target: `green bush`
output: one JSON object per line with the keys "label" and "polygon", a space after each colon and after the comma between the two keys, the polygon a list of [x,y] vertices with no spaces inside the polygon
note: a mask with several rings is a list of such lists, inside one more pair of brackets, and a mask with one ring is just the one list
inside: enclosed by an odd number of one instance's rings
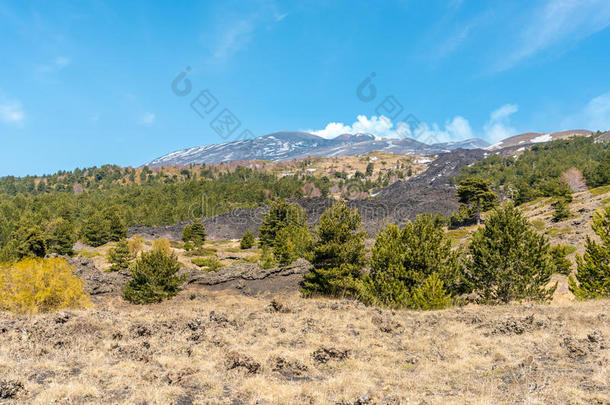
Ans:
{"label": "green bush", "polygon": [[546,288],[555,269],[546,237],[537,233],[523,216],[521,212],[508,202],[502,207],[493,211],[483,227],[476,231],[468,248],[469,255],[466,261],[466,276],[472,290],[478,294],[482,303],[507,303],[511,301],[529,299],[543,301],[550,300],[557,286]]}
{"label": "green bush", "polygon": [[440,278],[438,274],[433,274],[424,281],[424,283],[414,288],[410,297],[410,307],[421,310],[436,310],[448,308],[453,304],[453,300],[449,292],[445,290],[443,281]]}
{"label": "green bush", "polygon": [[174,254],[168,252],[160,247],[147,252],[143,252],[140,257],[133,265],[131,271],[131,278],[123,289],[123,294],[125,299],[133,303],[141,304],[159,302],[174,296],[180,291],[180,286],[186,278],[176,275],[180,269],[180,265]]}
{"label": "green bush", "polygon": [[204,225],[200,222],[195,222],[186,225],[183,230],[182,237],[183,242],[189,242],[196,247],[202,246],[205,241],[206,235],[206,231]]}
{"label": "green bush", "polygon": [[304,286],[302,290],[303,294],[307,296],[318,294],[335,296],[356,294],[357,282],[361,276],[361,270],[365,263],[364,232],[358,230],[361,224],[361,219],[356,209],[351,211],[344,202],[338,202],[325,211],[320,218],[317,230],[318,239],[314,245],[312,257],[313,270],[304,276]]}
{"label": "green bush", "polygon": [[289,225],[281,229],[280,229],[276,236],[273,248],[273,253],[277,262],[281,265],[288,265],[297,259],[302,257],[309,258],[314,241],[313,236],[307,227],[308,226]]}
{"label": "green bush", "polygon": [[571,272],[571,268],[572,264],[570,260],[565,257],[573,252],[572,246],[562,245],[552,245],[549,249],[555,269],[555,272],[565,275],[569,275]]}
{"label": "green bush", "polygon": [[58,218],[48,223],[46,231],[47,245],[49,253],[55,253],[59,255],[66,255],[71,256],[74,254],[73,250],[73,246],[76,241],[76,237],[73,225],[68,221],[62,218]]}
{"label": "green bush", "polygon": [[[425,309],[428,305],[432,308],[449,304],[452,295],[464,291],[463,275],[457,252],[452,251],[450,241],[442,229],[432,216],[421,215],[413,222],[408,222],[402,230],[392,223],[379,233],[372,251],[370,274],[363,281],[359,296],[366,302],[391,307]],[[425,298],[430,298],[435,302],[425,303]],[[438,296],[443,291],[443,297]]]}
{"label": "green bush", "polygon": [[249,249],[253,247],[255,242],[255,238],[253,233],[250,229],[248,231],[244,233],[240,241],[240,248],[246,250],[244,249]]}
{"label": "green bush", "polygon": [[452,213],[449,219],[449,229],[454,229],[465,226],[470,226],[476,224],[476,211],[470,207],[463,205],[461,205],[456,212]]}
{"label": "green bush", "polygon": [[290,226],[305,226],[306,216],[305,212],[299,205],[288,203],[284,199],[271,202],[268,210],[263,217],[261,225],[258,234],[261,247],[265,246],[272,247],[274,246],[277,234],[281,229]]}
{"label": "green bush", "polygon": [[111,271],[116,271],[121,270],[128,269],[130,264],[135,258],[132,252],[126,239],[123,239],[118,242],[114,248],[109,249],[107,256],[108,261],[113,265],[108,269]]}
{"label": "green bush", "polygon": [[571,290],[578,299],[586,299],[604,297],[610,297],[610,207],[606,207],[602,212],[597,212],[593,218],[593,222],[591,226],[597,236],[601,239],[601,243],[596,242],[587,235],[585,246],[586,250],[583,257],[577,256],[577,267],[576,280],[570,277],[569,284]]}
{"label": "green bush", "polygon": [[264,269],[268,269],[273,268],[276,264],[275,256],[274,255],[272,251],[272,249],[267,246],[263,246],[261,255],[259,259],[259,266]]}
{"label": "green bush", "polygon": [[191,259],[191,262],[196,265],[200,267],[205,269],[207,271],[217,271],[224,266],[215,256],[214,257],[202,258],[195,258]]}
{"label": "green bush", "polygon": [[563,220],[569,218],[570,214],[569,204],[568,200],[564,198],[561,198],[552,205],[554,209],[553,218],[553,222],[558,222]]}
{"label": "green bush", "polygon": [[[200,246],[198,247],[190,246],[190,249],[187,254],[189,256],[209,256],[214,255],[217,253],[217,249],[212,247],[208,247]],[[185,245],[189,243],[190,242],[185,242]]]}

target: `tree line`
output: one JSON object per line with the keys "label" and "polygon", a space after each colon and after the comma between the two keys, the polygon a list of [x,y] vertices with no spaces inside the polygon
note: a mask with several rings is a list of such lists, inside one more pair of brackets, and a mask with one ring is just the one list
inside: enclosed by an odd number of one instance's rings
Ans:
{"label": "tree line", "polygon": [[493,188],[512,199],[517,205],[534,200],[539,197],[560,197],[565,195],[568,187],[566,183],[561,181],[561,177],[569,168],[577,168],[582,172],[589,187],[597,187],[610,184],[610,153],[607,142],[596,143],[593,137],[576,137],[565,140],[558,140],[533,146],[516,157],[494,154],[470,166],[463,167],[455,183],[474,177],[483,178],[491,182]]}

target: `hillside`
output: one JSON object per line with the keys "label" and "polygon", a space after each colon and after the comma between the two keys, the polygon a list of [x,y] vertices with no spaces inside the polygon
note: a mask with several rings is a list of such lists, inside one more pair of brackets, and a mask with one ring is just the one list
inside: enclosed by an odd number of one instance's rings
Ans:
{"label": "hillside", "polygon": [[456,149],[486,149],[494,152],[513,148],[519,153],[532,145],[576,137],[591,137],[600,135],[588,130],[577,129],[546,133],[529,132],[512,136],[490,146],[486,141],[476,138],[450,142],[427,144],[408,137],[396,138],[377,138],[370,134],[344,134],[331,139],[323,138],[306,132],[278,132],[253,138],[239,139],[231,142],[195,147],[177,151],[164,155],[145,164],[150,167],[159,166],[199,164],[253,160],[284,161],[314,157],[360,156],[375,151],[381,151],[394,154],[423,155],[429,156],[449,152]]}
{"label": "hillside", "polygon": [[253,160],[261,160],[280,161],[313,157],[355,156],[362,155],[375,151],[381,151],[394,154],[425,155],[432,155],[460,148],[479,148],[488,146],[488,143],[480,139],[470,139],[458,142],[437,143],[429,145],[410,138],[379,139],[370,134],[343,134],[332,139],[328,139],[304,132],[279,132],[248,139],[241,139],[231,142],[195,147],[170,153],[146,163],[147,166],[203,164],[234,161]]}
{"label": "hillside", "polygon": [[125,303],[121,298],[109,296],[96,299],[94,309],[41,315],[26,318],[0,313],[0,393],[14,393],[14,399],[3,403],[56,403],[87,404],[127,403],[174,404],[317,404],[484,403],[488,404],[547,403],[609,403],[610,397],[607,374],[609,325],[607,317],[608,300],[550,305],[471,306],[434,312],[394,311],[368,307],[347,300],[303,299],[293,295],[275,297],[249,297],[225,291],[214,292],[191,286],[172,300],[144,307]]}
{"label": "hillside", "polygon": [[[555,272],[549,282],[559,284],[549,304],[479,305],[460,295],[449,309],[433,311],[393,310],[341,298],[301,297],[302,278],[312,270],[312,264],[301,257],[287,265],[262,266],[265,250],[255,246],[243,250],[238,239],[247,230],[257,230],[270,198],[286,197],[302,206],[309,215],[307,225],[314,226],[336,196],[348,199],[348,208],[358,208],[366,235],[366,255],[370,256],[376,233],[387,222],[402,224],[423,212],[448,215],[458,207],[454,179],[466,172],[487,176],[499,189],[517,176],[533,179],[534,190],[541,191],[540,180],[559,182],[567,169],[585,165],[595,182],[605,163],[607,145],[582,138],[558,141],[517,154],[510,148],[493,155],[490,151],[458,149],[432,159],[376,152],[358,157],[317,158],[283,162],[228,163],[207,166],[125,169],[111,166],[36,178],[2,179],[0,234],[7,254],[18,253],[39,235],[54,235],[59,220],[72,225],[75,255],[68,260],[92,302],[92,308],[31,315],[0,314],[0,398],[7,403],[72,403],[279,404],[292,403],[377,404],[470,402],[507,404],[528,402],[551,403],[608,403],[610,399],[607,371],[610,360],[608,345],[607,299],[577,303],[567,287],[567,276]],[[129,241],[139,245],[140,260],[162,237],[177,261],[183,289],[174,298],[149,305],[129,304],[121,295],[133,276],[128,269],[110,271],[109,252],[118,247],[117,239],[93,245],[84,243],[99,223],[121,232],[143,219],[167,226],[132,226]],[[551,219],[556,195],[536,196],[520,205],[527,220],[554,245],[568,246],[570,260],[581,254],[594,211],[610,204],[610,185],[574,192],[569,217],[557,223]],[[196,249],[181,240],[186,221],[175,221],[194,212],[203,216],[208,239]],[[467,245],[476,226],[440,231],[450,240],[449,252]],[[308,183],[326,192],[325,196],[304,196]],[[545,169],[561,151],[561,163],[553,170]],[[75,191],[73,181],[84,186]]]}

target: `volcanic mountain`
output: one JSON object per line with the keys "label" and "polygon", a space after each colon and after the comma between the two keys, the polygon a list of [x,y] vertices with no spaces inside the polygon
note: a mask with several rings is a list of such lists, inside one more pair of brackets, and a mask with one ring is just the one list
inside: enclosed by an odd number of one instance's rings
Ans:
{"label": "volcanic mountain", "polygon": [[475,138],[457,142],[426,144],[410,138],[378,138],[371,134],[343,134],[331,139],[324,138],[310,133],[302,132],[278,132],[254,138],[204,146],[199,146],[170,153],[148,162],[146,166],[204,164],[233,161],[254,160],[284,161],[298,158],[313,157],[349,156],[360,155],[375,151],[382,151],[398,154],[434,155],[459,148],[473,149],[487,147],[489,144],[483,140]]}

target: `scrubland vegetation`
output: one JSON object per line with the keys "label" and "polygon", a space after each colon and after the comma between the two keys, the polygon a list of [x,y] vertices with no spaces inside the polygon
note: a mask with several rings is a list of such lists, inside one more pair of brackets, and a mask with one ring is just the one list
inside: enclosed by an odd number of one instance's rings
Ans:
{"label": "scrubland vegetation", "polygon": [[[610,402],[606,310],[610,293],[610,205],[594,213],[583,247],[549,241],[582,232],[583,209],[571,209],[584,194],[573,195],[561,177],[568,167],[581,168],[589,185],[602,186],[586,196],[606,195],[608,148],[581,138],[537,146],[516,159],[492,156],[465,169],[455,182],[461,208],[449,218],[423,214],[401,226],[389,223],[374,237],[361,230],[361,215],[342,200],[333,204],[312,227],[303,208],[285,198],[301,195],[305,177],[262,174],[242,167],[226,173],[203,168],[186,170],[173,178],[143,170],[108,168],[52,176],[30,188],[30,179],[0,180],[0,221],[0,364],[1,398],[42,403],[93,403],[116,402],[183,403],[292,403],[391,404],[424,400],[432,403],[465,402],[477,398],[477,403],[561,403],[569,397],[576,403]],[[223,209],[268,205],[257,233],[250,230],[234,241],[209,240],[207,229],[198,219],[184,226],[180,240],[148,240],[127,234],[129,224],[169,224],[189,217],[215,214],[197,201],[203,192]],[[189,284],[202,275],[220,277],[228,267],[220,252],[245,266],[240,283],[249,283],[262,268],[274,274],[304,259],[308,266],[299,289],[278,297],[236,295]],[[73,256],[104,264],[105,271],[123,282],[115,295],[89,297],[72,264]],[[553,300],[561,276],[575,299],[594,302],[541,306]],[[86,187],[77,193],[62,186],[75,181],[75,174]],[[544,219],[527,220],[526,210],[547,210]],[[375,170],[367,164],[363,180]]]}

